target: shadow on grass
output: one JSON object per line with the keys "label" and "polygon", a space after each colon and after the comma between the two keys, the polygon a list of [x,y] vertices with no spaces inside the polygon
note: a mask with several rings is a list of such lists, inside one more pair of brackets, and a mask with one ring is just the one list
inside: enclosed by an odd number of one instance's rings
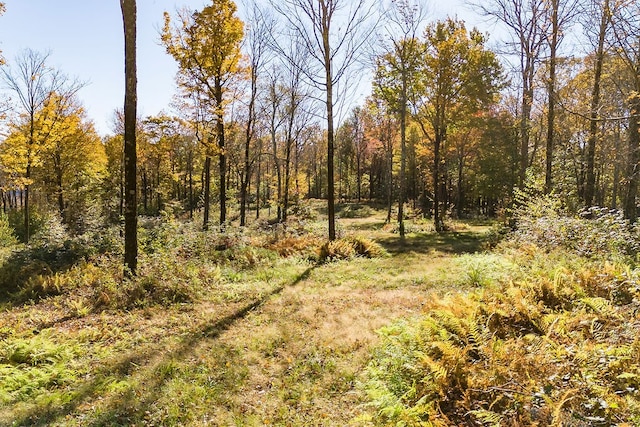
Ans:
{"label": "shadow on grass", "polygon": [[[178,346],[169,349],[161,342],[145,345],[117,358],[91,373],[90,379],[78,385],[77,389],[70,395],[67,403],[55,406],[51,404],[32,407],[16,419],[11,420],[13,425],[47,426],[53,423],[58,423],[71,416],[78,409],[91,405],[94,412],[84,417],[82,425],[93,426],[110,426],[131,425],[143,422],[148,415],[152,413],[153,406],[161,397],[166,385],[173,377],[172,362],[186,360],[195,352],[199,344],[217,339],[232,326],[288,287],[295,286],[308,278],[316,266],[312,265],[291,282],[279,286],[257,299],[240,306],[218,319],[210,318],[200,324],[180,340]],[[213,357],[219,353],[220,359],[225,361],[230,370],[241,368],[240,354],[225,348],[217,342]],[[104,402],[100,396],[110,384],[133,379],[131,387]],[[225,392],[232,391],[236,383],[224,383],[225,378],[220,378]],[[98,401],[96,405],[100,409],[93,408],[94,399]],[[217,375],[229,375],[225,370]]]}
{"label": "shadow on grass", "polygon": [[391,254],[398,254],[411,252],[416,253],[429,253],[435,250],[444,253],[455,254],[474,253],[482,250],[486,237],[486,233],[478,232],[466,231],[464,232],[424,233],[417,233],[406,236],[403,242],[399,236],[378,239],[377,241]]}

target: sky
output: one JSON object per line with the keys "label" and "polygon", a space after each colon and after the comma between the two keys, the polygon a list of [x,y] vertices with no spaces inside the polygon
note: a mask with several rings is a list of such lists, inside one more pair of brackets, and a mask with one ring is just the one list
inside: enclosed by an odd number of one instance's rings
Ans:
{"label": "sky", "polygon": [[[5,0],[6,12],[0,18],[0,47],[8,65],[12,64],[16,55],[27,48],[43,53],[50,52],[48,64],[68,75],[87,83],[79,93],[79,97],[99,133],[103,135],[112,133],[114,110],[122,108],[124,97],[124,56],[122,20],[119,0]],[[205,0],[138,0],[138,112],[141,117],[158,114],[162,110],[170,112],[171,99],[175,92],[174,78],[177,68],[173,60],[159,43],[159,32],[162,25],[164,11],[174,12],[178,8],[185,6],[191,9],[200,9],[209,2]],[[431,17],[438,19],[452,14],[468,21],[468,25],[482,25],[479,20],[462,5],[462,0],[433,0],[427,5]]]}

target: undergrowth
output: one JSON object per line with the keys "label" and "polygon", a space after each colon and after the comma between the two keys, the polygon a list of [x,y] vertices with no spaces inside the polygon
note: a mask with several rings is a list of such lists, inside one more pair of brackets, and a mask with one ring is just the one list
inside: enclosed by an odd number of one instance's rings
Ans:
{"label": "undergrowth", "polygon": [[319,261],[347,260],[357,256],[369,258],[374,258],[386,256],[387,254],[383,247],[374,241],[360,236],[349,236],[332,241],[329,241],[319,248]]}
{"label": "undergrowth", "polygon": [[[616,425],[625,421],[637,425],[640,421],[640,362],[637,358],[640,342],[637,332],[640,327],[640,290],[637,272],[618,264],[585,261],[579,268],[536,270],[522,266],[527,275],[527,280],[502,282],[466,293],[455,293],[429,302],[422,317],[413,321],[395,324],[380,331],[384,341],[369,368],[366,388],[376,408],[380,425],[426,425],[440,426],[459,425]],[[539,252],[527,256],[547,257]]]}
{"label": "undergrowth", "polygon": [[472,286],[460,291],[430,299],[420,317],[392,324],[380,331],[382,342],[368,368],[362,388],[368,395],[375,414],[360,420],[380,425],[411,426],[481,425],[486,426],[621,426],[640,425],[640,340],[640,270],[634,268],[638,240],[637,230],[617,213],[593,208],[581,217],[566,216],[550,197],[517,218],[517,228],[493,255],[477,255],[468,257],[466,276],[460,281]]}

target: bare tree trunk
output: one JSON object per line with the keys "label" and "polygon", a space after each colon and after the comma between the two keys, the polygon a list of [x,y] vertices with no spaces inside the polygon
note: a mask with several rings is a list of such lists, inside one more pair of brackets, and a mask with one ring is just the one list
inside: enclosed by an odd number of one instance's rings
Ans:
{"label": "bare tree trunk", "polygon": [[225,134],[224,113],[222,112],[223,98],[223,94],[222,85],[219,78],[216,78],[215,89],[216,105],[218,110],[216,123],[217,127],[217,138],[219,153],[219,183],[220,205],[220,212],[219,223],[221,231],[225,228],[226,218],[226,185],[227,167],[225,145]]}
{"label": "bare tree trunk", "polygon": [[546,151],[545,191],[546,195],[552,192],[552,170],[554,143],[555,109],[556,100],[555,98],[557,51],[560,27],[558,12],[560,6],[559,3],[560,0],[551,0],[552,16],[551,18],[552,30],[550,46],[549,71],[548,88],[548,105],[547,128]]}
{"label": "bare tree trunk", "polygon": [[464,161],[464,149],[461,149],[459,153],[458,164],[458,175],[457,198],[457,216],[460,220],[463,214],[464,202],[463,181],[464,173],[463,175]]}
{"label": "bare tree trunk", "polygon": [[404,213],[404,205],[406,194],[406,184],[405,180],[406,168],[406,130],[407,108],[407,87],[406,76],[402,75],[402,80],[400,114],[401,153],[401,163],[399,181],[398,210],[398,220],[400,240],[404,242],[405,236]]}
{"label": "bare tree trunk", "polygon": [[125,73],[126,81],[124,111],[124,161],[125,191],[124,206],[125,226],[124,263],[127,274],[135,275],[137,271],[137,191],[136,174],[137,162],[136,145],[137,89],[136,44],[136,0],[120,0],[123,19],[125,42]]}
{"label": "bare tree trunk", "polygon": [[333,94],[332,53],[329,42],[329,22],[325,22],[326,31],[321,32],[323,36],[325,73],[326,85],[327,132],[327,180],[328,186],[327,190],[328,222],[328,232],[329,240],[336,240],[335,209],[335,195],[334,172],[334,139]]}
{"label": "bare tree trunk", "polygon": [[274,127],[272,125],[271,133],[272,151],[273,149],[274,166],[276,170],[277,186],[277,222],[282,222],[282,174],[281,167],[278,155],[277,139]]}
{"label": "bare tree trunk", "polygon": [[434,191],[434,204],[433,208],[434,216],[434,227],[436,232],[440,232],[443,231],[442,219],[440,212],[440,207],[442,196],[441,185],[440,162],[440,151],[442,140],[439,130],[436,129],[434,141],[434,165],[433,169]]}
{"label": "bare tree trunk", "polygon": [[[585,195],[584,202],[586,207],[592,206],[595,192],[595,157],[598,129],[598,109],[600,102],[601,81],[604,58],[604,45],[607,29],[610,19],[609,0],[605,0],[604,7],[601,17],[598,36],[598,43],[596,51],[594,77],[591,101],[589,136],[587,144],[587,161]],[[613,185],[617,188],[617,182]]]}
{"label": "bare tree trunk", "polygon": [[283,222],[287,222],[287,213],[289,206],[290,177],[291,163],[291,145],[294,143],[291,141],[291,137],[289,137],[286,145],[285,162],[285,173],[284,184],[283,201],[282,218]]}
{"label": "bare tree trunk", "polygon": [[189,188],[189,218],[193,220],[194,201],[193,178],[193,152],[190,150],[188,154],[188,178],[189,184],[188,182]]}

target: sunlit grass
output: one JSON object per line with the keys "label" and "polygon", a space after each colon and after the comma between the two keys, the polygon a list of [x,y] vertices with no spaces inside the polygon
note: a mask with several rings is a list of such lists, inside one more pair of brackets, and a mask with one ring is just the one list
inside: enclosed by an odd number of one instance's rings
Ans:
{"label": "sunlit grass", "polygon": [[255,226],[248,231],[232,229],[228,235],[199,233],[195,227],[169,223],[146,235],[141,256],[141,278],[126,281],[121,273],[119,256],[104,254],[46,274],[31,276],[30,281],[4,299],[0,328],[0,420],[0,425],[62,425],[66,426],[109,425],[347,425],[368,410],[356,385],[379,337],[376,331],[395,319],[417,315],[432,291],[445,292],[452,286],[473,285],[462,275],[468,266],[455,253],[478,250],[482,228],[439,237],[423,232],[410,234],[404,242],[384,226],[385,212],[358,205],[338,221],[340,234],[379,243],[389,254],[371,258],[357,256],[322,263],[318,262],[325,229],[320,206],[311,205],[319,219],[302,221],[288,230]]}

